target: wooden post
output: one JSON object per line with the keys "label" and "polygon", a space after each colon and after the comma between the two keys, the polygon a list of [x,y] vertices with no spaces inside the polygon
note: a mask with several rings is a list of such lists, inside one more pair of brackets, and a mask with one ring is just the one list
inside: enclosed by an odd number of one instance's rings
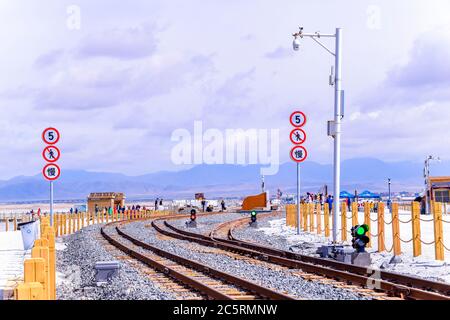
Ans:
{"label": "wooden post", "polygon": [[44,265],[45,266],[42,278],[44,278],[42,283],[44,290],[44,295],[46,300],[50,299],[50,283],[49,262],[49,250],[48,246],[34,246],[31,253],[32,258],[43,258],[45,262]]}
{"label": "wooden post", "polygon": [[357,202],[352,202],[351,208],[352,214],[352,227],[358,225],[358,206]]}
{"label": "wooden post", "polygon": [[6,223],[5,227],[5,231],[8,232],[9,230],[9,218],[6,218],[5,223]]}
{"label": "wooden post", "polygon": [[399,208],[398,203],[392,203],[392,231],[393,247],[394,255],[398,257],[401,253],[400,231],[399,220],[399,216],[398,212]]}
{"label": "wooden post", "polygon": [[291,226],[291,220],[290,222],[291,216],[291,210],[290,208],[291,204],[290,206],[289,204],[285,206],[286,218],[286,226]]}
{"label": "wooden post", "polygon": [[384,216],[384,204],[383,202],[379,202],[377,207],[378,213],[378,239],[377,237],[378,243],[378,252],[382,252],[386,250],[385,245],[385,240],[384,223],[385,225]]}
{"label": "wooden post", "polygon": [[366,202],[364,204],[364,224],[366,224],[369,228],[369,232],[367,233],[368,239],[369,237],[369,242],[367,245],[368,248],[372,247],[371,246],[371,228],[370,211],[370,203]]}
{"label": "wooden post", "polygon": [[[48,296],[46,295],[45,288],[47,277],[45,269],[45,259],[40,257],[28,259],[24,260],[24,283],[28,285],[32,283],[39,283],[41,286],[39,290],[37,285],[28,286],[28,290],[30,290],[30,297],[27,299],[34,300],[47,300]],[[19,300],[24,300],[28,298],[21,298],[17,297]],[[19,295],[24,293],[22,292],[18,292]],[[31,289],[34,288],[34,290]]]}
{"label": "wooden post", "polygon": [[55,239],[55,234],[53,229],[49,228],[46,233],[44,237],[48,240],[49,260],[49,290],[50,290],[49,294],[49,298],[52,300],[56,300],[56,262]]}
{"label": "wooden post", "polygon": [[309,215],[310,219],[309,227],[309,231],[312,232],[314,231],[314,205],[313,203],[309,203],[308,206]]}
{"label": "wooden post", "polygon": [[303,221],[303,229],[306,233],[308,230],[308,219],[307,204],[301,204],[301,209]]}
{"label": "wooden post", "polygon": [[347,210],[347,205],[345,201],[341,203],[341,239],[342,241],[346,241],[347,239],[347,214],[346,216]]}
{"label": "wooden post", "polygon": [[326,203],[324,205],[324,220],[325,236],[328,237],[330,236],[330,232],[329,217],[329,205],[330,204]]}
{"label": "wooden post", "polygon": [[412,206],[412,227],[413,249],[413,256],[416,257],[421,255],[420,226],[420,206],[419,202],[413,201]]}
{"label": "wooden post", "polygon": [[435,259],[443,261],[444,259],[444,241],[443,235],[442,212],[442,207],[441,203],[434,203],[434,200],[433,202],[433,208],[434,228],[435,250]]}
{"label": "wooden post", "polygon": [[14,231],[17,231],[17,219],[18,218],[14,217],[13,222],[14,227]]}
{"label": "wooden post", "polygon": [[27,283],[21,283],[16,287],[14,291],[14,295],[16,300],[44,300],[44,296],[43,287],[41,283],[37,282],[29,282]]}
{"label": "wooden post", "polygon": [[321,218],[321,205],[322,204],[318,203],[316,205],[316,212],[317,226],[316,231],[317,229],[317,234],[321,234],[322,233]]}
{"label": "wooden post", "polygon": [[290,204],[286,206],[286,225],[291,227],[295,227],[296,225],[296,205],[295,205]]}

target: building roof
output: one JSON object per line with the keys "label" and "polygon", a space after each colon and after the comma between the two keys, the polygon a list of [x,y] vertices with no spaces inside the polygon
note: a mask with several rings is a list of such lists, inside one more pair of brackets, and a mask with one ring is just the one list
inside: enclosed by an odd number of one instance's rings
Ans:
{"label": "building roof", "polygon": [[450,182],[450,176],[433,176],[435,177],[430,176],[429,178],[430,182]]}
{"label": "building roof", "polygon": [[108,192],[102,192],[98,193],[91,193],[88,198],[89,199],[106,199],[125,198],[124,193]]}

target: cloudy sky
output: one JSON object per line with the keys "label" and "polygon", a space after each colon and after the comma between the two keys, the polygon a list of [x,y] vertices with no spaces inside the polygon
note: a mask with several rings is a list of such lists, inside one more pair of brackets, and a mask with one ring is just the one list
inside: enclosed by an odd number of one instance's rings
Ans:
{"label": "cloudy sky", "polygon": [[[374,157],[389,161],[405,160],[422,161],[429,152],[450,159],[450,2],[446,0],[423,0],[370,1],[352,0],[290,1],[116,0],[54,1],[1,0],[0,4],[1,36],[0,65],[0,143],[3,155],[0,168],[0,179],[35,174],[43,167],[41,133],[46,126],[56,126],[61,132],[61,169],[80,169],[124,173],[134,175],[163,170],[178,170],[169,157],[174,145],[170,136],[175,129],[184,128],[192,131],[195,120],[202,120],[204,128],[231,129],[243,128],[280,129],[280,161],[288,161],[290,127],[288,119],[291,110],[300,109],[308,115],[308,142],[309,160],[325,163],[332,163],[332,140],[326,136],[326,121],[332,119],[333,89],[327,84],[333,57],[311,40],[304,38],[300,52],[292,52],[292,35],[301,24],[307,32],[333,33],[337,26],[344,28],[343,88],[347,90],[342,145],[342,158]],[[330,47],[334,47],[333,41],[324,39]]]}

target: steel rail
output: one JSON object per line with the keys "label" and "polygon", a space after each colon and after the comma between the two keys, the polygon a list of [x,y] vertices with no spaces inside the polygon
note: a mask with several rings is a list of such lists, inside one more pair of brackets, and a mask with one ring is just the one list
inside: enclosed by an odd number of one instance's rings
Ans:
{"label": "steel rail", "polygon": [[[265,261],[287,267],[300,269],[323,276],[351,282],[366,287],[372,284],[374,288],[399,296],[414,299],[427,299],[446,300],[450,299],[448,296],[439,293],[427,291],[416,287],[411,287],[417,284],[414,282],[409,286],[389,280],[381,278],[377,279],[368,274],[368,268],[363,268],[364,274],[356,273],[353,270],[355,266],[330,260],[295,254],[267,247],[264,247],[241,241],[211,238],[206,236],[181,230],[164,221],[164,225],[175,232],[167,231],[158,226],[155,222],[164,219],[157,219],[152,222],[152,226],[158,231],[165,235],[180,239],[199,243],[205,245],[235,252]],[[326,263],[330,261],[334,262],[331,265]],[[387,277],[386,272],[383,276]]]}
{"label": "steel rail", "polygon": [[[229,229],[228,235],[229,239],[215,239],[218,241],[226,241],[227,243],[261,251],[269,254],[287,258],[335,268],[339,270],[345,270],[356,274],[370,276],[374,271],[374,269],[340,262],[335,260],[320,258],[278,249],[237,239],[233,233],[234,227]],[[379,273],[379,277],[384,280],[403,285],[428,291],[432,291],[446,296],[450,296],[450,285],[442,282],[433,281],[417,277],[376,269]]]}
{"label": "steel rail", "polygon": [[[179,264],[197,271],[215,279],[239,287],[264,298],[276,300],[294,300],[294,298],[289,296],[258,285],[246,280],[215,269],[185,258],[179,256],[158,248],[136,239],[122,231],[119,227],[114,228],[120,236],[130,241],[134,244],[147,250],[151,251],[160,256],[173,261]],[[130,248],[109,236],[103,228],[112,224],[111,223],[102,227],[101,232],[104,237],[112,244],[131,256],[152,267],[198,290],[215,299],[224,300],[234,300],[233,297],[222,293],[209,286],[179,272],[148,257]]]}

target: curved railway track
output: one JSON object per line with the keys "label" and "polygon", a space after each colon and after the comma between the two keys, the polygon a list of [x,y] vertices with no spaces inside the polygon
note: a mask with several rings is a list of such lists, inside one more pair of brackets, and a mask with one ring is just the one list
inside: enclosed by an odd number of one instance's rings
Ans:
{"label": "curved railway track", "polygon": [[[217,227],[208,235],[194,233],[179,229],[168,223],[166,218],[160,218],[152,221],[152,226],[159,232],[167,236],[229,251],[288,268],[293,269],[299,269],[298,275],[313,281],[319,281],[359,292],[359,293],[382,299],[396,298],[414,300],[450,300],[450,285],[444,283],[431,281],[415,277],[384,271],[371,269],[343,263],[333,260],[314,257],[277,249],[237,239],[233,234],[234,227],[247,223],[248,218],[240,219],[223,223]],[[163,223],[164,227],[158,224],[159,220]],[[259,217],[271,215],[265,214]]]}
{"label": "curved railway track", "polygon": [[194,291],[199,292],[207,299],[230,300],[295,300],[292,297],[266,288],[246,280],[206,266],[197,262],[171,253],[134,238],[120,229],[120,226],[126,222],[114,222],[106,225],[101,228],[101,234],[110,244],[119,249],[128,255],[190,288]]}

